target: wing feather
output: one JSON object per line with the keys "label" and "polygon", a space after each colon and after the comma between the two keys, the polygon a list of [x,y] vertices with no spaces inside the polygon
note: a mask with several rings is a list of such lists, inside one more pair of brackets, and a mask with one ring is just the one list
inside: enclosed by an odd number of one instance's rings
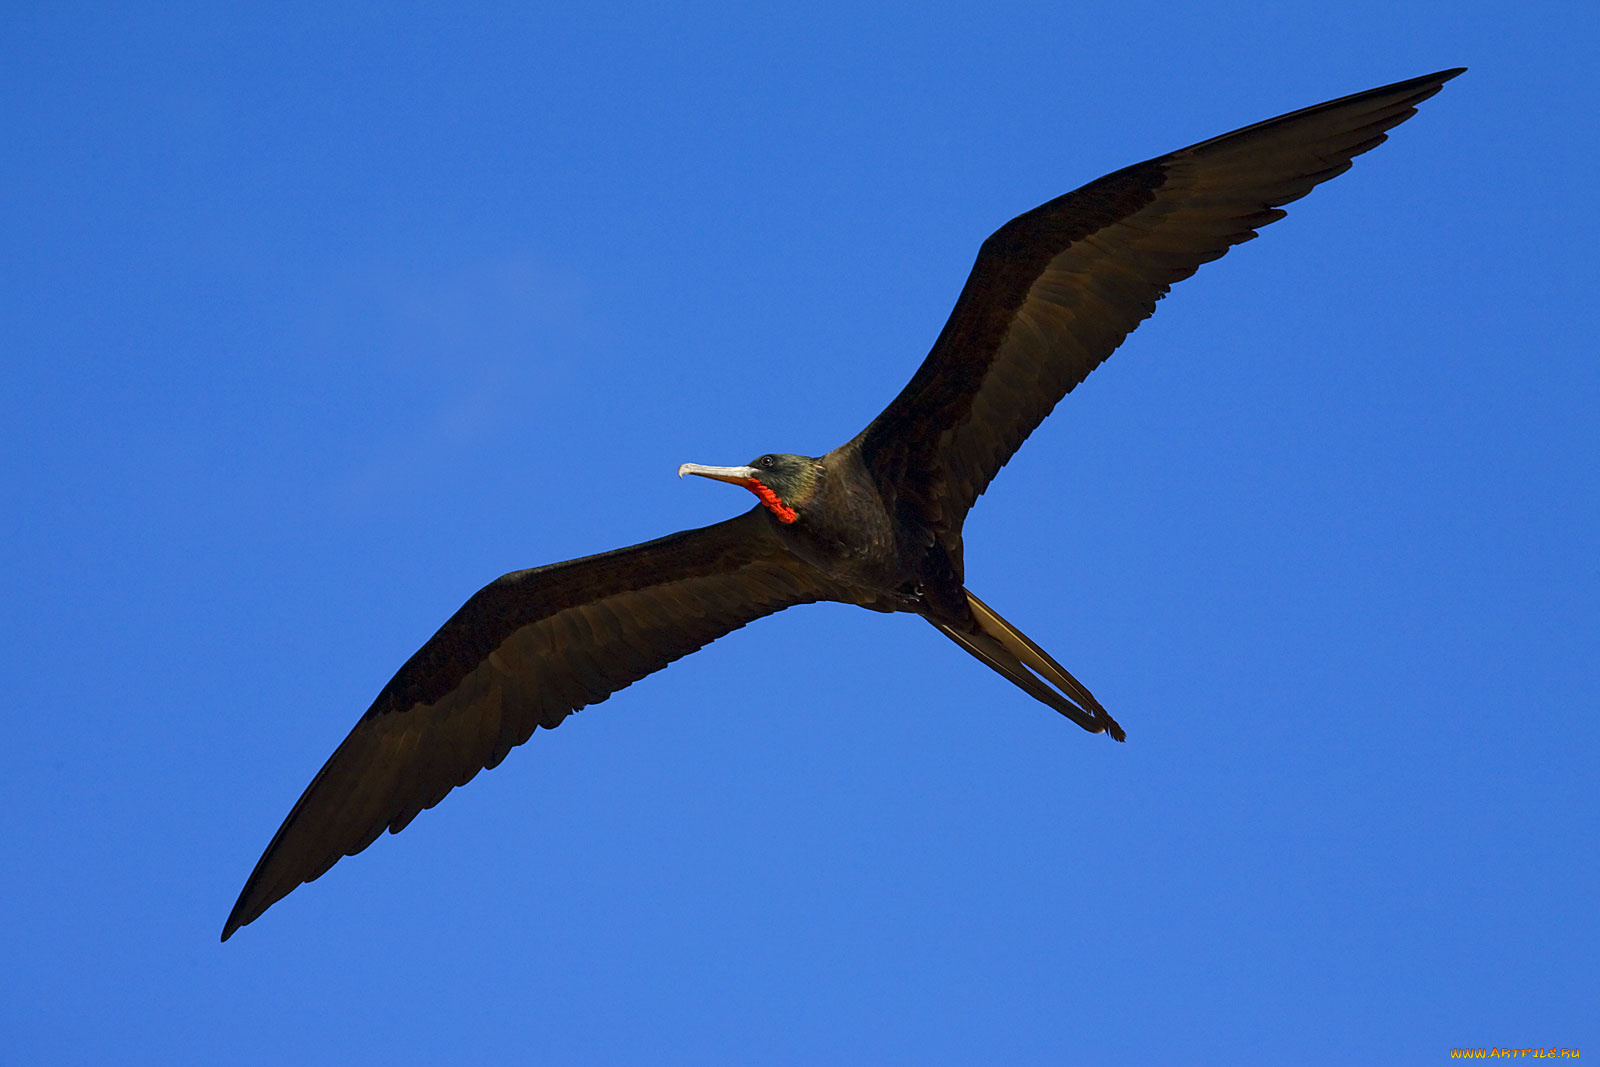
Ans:
{"label": "wing feather", "polygon": [[1035,427],[1150,314],[1171,286],[1286,214],[1281,207],[1351,167],[1351,158],[1385,141],[1386,131],[1414,114],[1416,106],[1463,70],[1457,68],[1368,91],[1284,115],[1115,172],[1013,219],[985,241],[958,301],[927,358],[899,396],[856,438],[869,471],[902,522],[927,529],[959,557],[960,527],[969,508]]}
{"label": "wing feather", "polygon": [[835,597],[838,591],[783,548],[764,509],[759,506],[733,520],[599,556],[506,575],[474,595],[397,673],[303,793],[262,856],[225,924],[223,940],[302,883],[316,879],[342,857],[360,852],[385,830],[395,833],[485,768],[497,765],[538,727],[553,728],[574,711],[598,701],[748,622],[789,606]]}

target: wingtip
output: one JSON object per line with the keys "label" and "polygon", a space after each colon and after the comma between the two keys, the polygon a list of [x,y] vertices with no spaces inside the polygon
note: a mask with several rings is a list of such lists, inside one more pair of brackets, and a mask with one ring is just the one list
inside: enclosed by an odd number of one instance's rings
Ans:
{"label": "wingtip", "polygon": [[240,929],[258,918],[264,909],[257,909],[252,912],[247,912],[245,905],[255,880],[253,876],[231,910],[223,926],[220,938],[220,942],[226,942]]}
{"label": "wingtip", "polygon": [[1443,70],[1411,80],[1412,83],[1419,85],[1433,85],[1435,93],[1445,83],[1459,76],[1467,71],[1468,67],[1462,66]]}

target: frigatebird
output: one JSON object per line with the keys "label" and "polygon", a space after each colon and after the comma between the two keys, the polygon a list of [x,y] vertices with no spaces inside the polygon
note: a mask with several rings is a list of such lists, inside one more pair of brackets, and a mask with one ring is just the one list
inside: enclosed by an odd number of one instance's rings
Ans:
{"label": "frigatebird", "polygon": [[1280,208],[1345,170],[1463,69],[1457,67],[1295,111],[1114,172],[1010,220],[985,241],[950,316],[923,363],[886,409],[853,439],[820,457],[771,453],[738,467],[682,465],[678,471],[747,487],[760,502],[736,518],[615,551],[505,575],[476,593],[399,669],[303,793],[266,849],[226,921],[223,941],[302,883],[366,848],[385,828],[393,834],[531,736],[755,619],[795,605],[828,600],[919,615],[1000,674],[1088,731],[1124,740],[1124,731],[1092,694],[1040,647],[964,587],[962,527],[967,511],[1036,426],[1149,315],[1171,286],[1286,214]]}

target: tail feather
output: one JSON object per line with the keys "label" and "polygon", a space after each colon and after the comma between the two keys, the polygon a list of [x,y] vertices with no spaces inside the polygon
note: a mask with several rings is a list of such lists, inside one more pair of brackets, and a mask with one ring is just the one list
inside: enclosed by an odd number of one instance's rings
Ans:
{"label": "tail feather", "polygon": [[1091,733],[1105,732],[1119,742],[1125,740],[1125,732],[1087,688],[1029,638],[968,590],[964,591],[978,628],[975,632],[930,619],[933,624],[967,651],[1028,693],[1072,720]]}

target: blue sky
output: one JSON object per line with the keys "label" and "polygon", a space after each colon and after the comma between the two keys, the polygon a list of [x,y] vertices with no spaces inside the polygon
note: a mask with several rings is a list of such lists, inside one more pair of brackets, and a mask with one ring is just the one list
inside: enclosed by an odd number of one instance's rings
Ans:
{"label": "blue sky", "polygon": [[[587,5],[580,16],[524,7],[12,6],[0,37],[0,449],[0,638],[11,729],[0,831],[0,1031],[17,1062],[465,1062],[1431,1062],[1457,1046],[1596,1046],[1600,712],[1595,311],[1595,17],[1585,4],[885,5],[773,7]],[[240,885],[290,804],[394,669],[477,587],[502,572],[628,544],[743,510],[743,493],[672,474],[679,462],[734,463],[768,450],[820,453],[855,433],[904,383],[940,328],[981,239],[1010,216],[1113,169],[1293,108],[1456,64],[1471,68],[1378,149],[1262,235],[1190,280],[1037,432],[976,508],[967,527],[968,584],[1081,676],[1129,731],[1124,747],[1088,735],[1016,691],[917,620],[820,605],[762,620],[571,720],[219,946],[216,935]]]}

